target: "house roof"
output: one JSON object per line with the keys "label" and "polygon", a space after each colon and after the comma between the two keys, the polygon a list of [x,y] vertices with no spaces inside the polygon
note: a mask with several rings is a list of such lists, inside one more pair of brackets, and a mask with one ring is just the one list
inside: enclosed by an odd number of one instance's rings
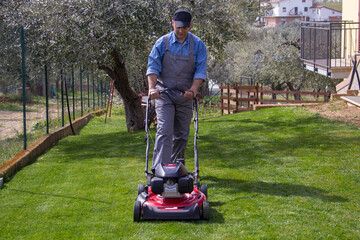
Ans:
{"label": "house roof", "polygon": [[336,16],[329,16],[329,20],[332,21],[341,21],[342,17]]}
{"label": "house roof", "polygon": [[301,18],[304,16],[298,15],[288,15],[284,16],[263,16],[263,18]]}
{"label": "house roof", "polygon": [[313,6],[309,8],[320,8],[318,9],[324,8],[334,11],[341,13],[342,12],[335,9],[323,6]]}
{"label": "house roof", "polygon": [[269,1],[265,2],[269,4],[274,3],[279,3],[285,0],[272,0],[274,1],[271,0]]}

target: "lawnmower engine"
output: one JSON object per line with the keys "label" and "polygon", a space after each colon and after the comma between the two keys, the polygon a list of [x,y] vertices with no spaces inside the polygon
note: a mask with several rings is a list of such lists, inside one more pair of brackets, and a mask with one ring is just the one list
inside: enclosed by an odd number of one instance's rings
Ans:
{"label": "lawnmower engine", "polygon": [[194,182],[192,174],[188,173],[186,167],[180,162],[172,164],[159,164],[155,169],[155,176],[151,180],[151,191],[156,194],[160,194],[164,198],[179,198],[183,196],[183,194],[192,192],[194,187]]}

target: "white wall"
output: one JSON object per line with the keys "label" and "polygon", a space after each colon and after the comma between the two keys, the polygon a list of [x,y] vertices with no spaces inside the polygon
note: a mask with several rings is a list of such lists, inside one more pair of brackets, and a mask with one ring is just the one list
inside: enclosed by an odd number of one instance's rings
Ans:
{"label": "white wall", "polygon": [[360,10],[359,1],[357,0],[344,0],[342,6],[343,4],[343,15],[342,19],[345,20],[356,22],[359,22],[359,15],[358,15]]}
{"label": "white wall", "polygon": [[[272,16],[285,16],[294,15],[295,13],[295,7],[299,8],[298,9],[297,14],[306,16],[308,14],[309,10],[309,9],[313,4],[312,0],[305,0],[305,2],[302,1],[304,0],[285,0],[281,1],[269,2],[274,7],[272,10]],[[308,8],[308,12],[305,12],[304,9],[306,7]],[[285,12],[283,12],[283,8],[287,8]]]}
{"label": "white wall", "polygon": [[[297,15],[299,15],[310,18],[309,21],[328,21],[330,16],[337,16],[341,17],[342,13],[325,7],[319,8],[312,8],[313,0],[305,0],[305,2],[302,0],[282,0],[278,1],[272,1],[266,2],[274,7],[269,13],[268,16],[276,16],[278,17],[295,15],[295,9],[297,6]],[[344,0],[347,1],[359,1],[357,0]],[[284,13],[283,8],[287,8]],[[308,8],[306,13],[305,8]]]}
{"label": "white wall", "polygon": [[310,16],[310,21],[328,21],[330,16],[342,16],[342,13],[328,8],[323,7],[321,8],[311,8],[310,11],[311,15]]}

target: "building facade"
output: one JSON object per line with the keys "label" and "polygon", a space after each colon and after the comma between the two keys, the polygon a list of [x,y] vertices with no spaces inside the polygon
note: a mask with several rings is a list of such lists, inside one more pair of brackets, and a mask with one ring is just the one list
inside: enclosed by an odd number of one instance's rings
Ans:
{"label": "building facade", "polygon": [[312,6],[311,8],[310,6],[309,17],[310,21],[341,21],[342,15],[342,13],[333,9],[321,6]]}
{"label": "building facade", "polygon": [[268,7],[273,8],[265,11],[265,15],[262,20],[264,21],[266,26],[273,27],[281,23],[287,23],[295,21],[299,22],[302,21],[337,21],[341,20],[341,12],[329,8],[323,7],[317,7],[313,6],[314,0],[272,0],[262,3],[262,7]]}

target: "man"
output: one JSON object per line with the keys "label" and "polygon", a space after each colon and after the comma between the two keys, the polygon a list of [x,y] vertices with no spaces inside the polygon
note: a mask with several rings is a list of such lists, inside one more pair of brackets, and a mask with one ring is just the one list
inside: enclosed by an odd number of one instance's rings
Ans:
{"label": "man", "polygon": [[[206,78],[206,66],[207,54],[205,45],[198,37],[189,32],[192,26],[192,17],[189,11],[183,9],[179,9],[174,13],[172,21],[172,26],[174,30],[158,39],[153,48],[149,56],[147,73],[149,89],[149,95],[151,99],[155,99],[155,107],[157,115],[157,132],[155,140],[153,159],[153,170],[158,163],[171,163],[177,161],[184,161],[185,151],[189,135],[189,130],[193,112],[192,107],[193,99],[196,95],[199,87]],[[161,94],[159,90],[171,89]]]}

